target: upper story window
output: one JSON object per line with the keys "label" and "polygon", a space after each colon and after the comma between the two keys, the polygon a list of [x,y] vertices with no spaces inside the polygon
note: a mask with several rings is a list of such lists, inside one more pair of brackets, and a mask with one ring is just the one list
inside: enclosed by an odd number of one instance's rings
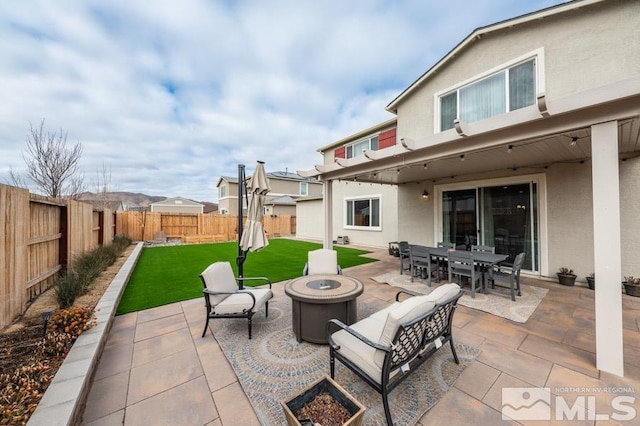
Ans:
{"label": "upper story window", "polygon": [[307,196],[308,194],[308,183],[306,182],[300,182],[300,195],[303,196]]}
{"label": "upper story window", "polygon": [[220,197],[218,198],[222,198],[226,197],[226,185],[224,185],[220,187]]}
{"label": "upper story window", "polygon": [[463,85],[438,97],[440,118],[439,127],[441,131],[453,128],[455,119],[465,122],[470,123],[529,106],[534,105],[536,98],[536,84],[537,80],[536,69],[537,57],[529,58],[514,64]]}
{"label": "upper story window", "polygon": [[368,198],[348,199],[346,200],[346,227],[376,229],[380,229],[380,196],[373,196]]}
{"label": "upper story window", "polygon": [[352,158],[357,156],[363,154],[364,150],[378,150],[378,143],[379,139],[377,135],[354,143],[346,146],[346,158]]}

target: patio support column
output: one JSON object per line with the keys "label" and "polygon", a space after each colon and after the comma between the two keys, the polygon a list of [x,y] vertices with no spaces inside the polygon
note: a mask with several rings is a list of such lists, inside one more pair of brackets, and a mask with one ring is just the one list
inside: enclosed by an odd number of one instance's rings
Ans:
{"label": "patio support column", "polygon": [[624,376],[621,279],[620,189],[619,180],[618,145],[618,134],[617,121],[612,121],[591,126],[593,199],[594,259],[594,270],[597,281],[595,293],[596,359],[596,367],[600,370],[621,376]]}
{"label": "patio support column", "polygon": [[333,216],[332,212],[333,208],[333,197],[332,188],[333,180],[325,180],[323,186],[323,198],[324,220],[324,229],[323,248],[328,249],[332,249],[333,245]]}

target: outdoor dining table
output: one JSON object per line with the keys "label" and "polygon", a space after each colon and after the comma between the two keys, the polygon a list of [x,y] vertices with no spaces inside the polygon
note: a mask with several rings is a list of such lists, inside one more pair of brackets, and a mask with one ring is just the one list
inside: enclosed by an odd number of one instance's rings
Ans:
{"label": "outdoor dining table", "polygon": [[[480,266],[482,271],[483,288],[486,293],[486,271],[487,271],[494,266],[504,261],[509,257],[508,254],[500,254],[488,252],[474,251],[473,256],[474,262]],[[441,260],[447,260],[450,251],[455,249],[440,247],[429,247],[429,252],[431,256]]]}

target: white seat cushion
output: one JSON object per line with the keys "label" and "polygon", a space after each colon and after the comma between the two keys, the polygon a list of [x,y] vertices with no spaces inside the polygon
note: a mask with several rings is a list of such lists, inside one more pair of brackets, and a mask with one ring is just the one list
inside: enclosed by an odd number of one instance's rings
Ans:
{"label": "white seat cushion", "polygon": [[[374,360],[375,353],[381,353],[384,358],[384,352],[376,349],[364,343],[343,329],[331,335],[334,341],[340,347],[339,352],[354,363],[370,377],[381,383],[381,366],[378,366]],[[384,323],[371,316],[349,326],[372,341],[377,342],[384,326]]]}
{"label": "white seat cushion", "polygon": [[[249,294],[239,292],[229,296],[223,300],[213,308],[213,312],[217,314],[230,314],[243,312],[243,310],[248,309],[252,306],[253,300]],[[249,291],[256,297],[256,303],[254,308],[254,312],[260,309],[267,301],[273,297],[273,294],[271,290],[267,288],[246,288],[241,291]]]}

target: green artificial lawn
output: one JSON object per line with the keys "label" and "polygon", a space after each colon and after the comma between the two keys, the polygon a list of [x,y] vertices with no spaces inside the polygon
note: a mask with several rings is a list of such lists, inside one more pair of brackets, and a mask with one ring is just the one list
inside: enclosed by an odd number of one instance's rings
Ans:
{"label": "green artificial lawn", "polygon": [[[133,271],[117,310],[117,314],[124,314],[185,300],[201,297],[203,285],[198,275],[211,264],[217,261],[230,261],[237,277],[236,259],[239,247],[235,241],[226,243],[182,245],[144,248]],[[273,283],[301,276],[309,251],[321,248],[321,244],[287,239],[275,239],[269,241],[269,245],[259,252],[248,253],[244,265],[244,277],[268,277]],[[339,265],[344,268],[375,261],[375,259],[360,257],[368,251],[340,247],[333,247],[337,252]]]}

